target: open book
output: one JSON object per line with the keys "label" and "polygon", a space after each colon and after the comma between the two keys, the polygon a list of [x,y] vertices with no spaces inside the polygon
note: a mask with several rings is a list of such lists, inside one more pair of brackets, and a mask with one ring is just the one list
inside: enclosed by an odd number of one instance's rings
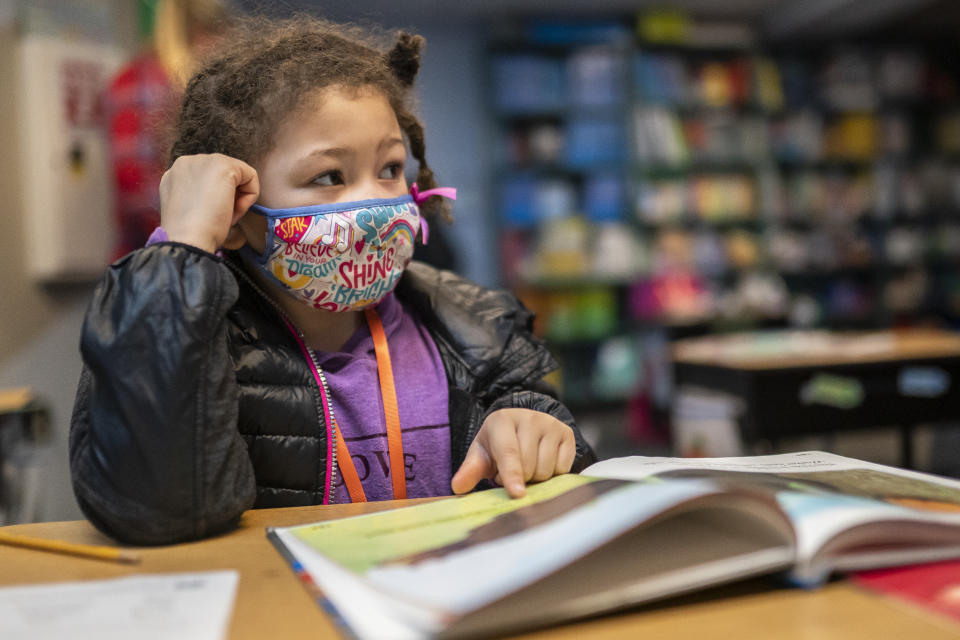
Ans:
{"label": "open book", "polygon": [[291,565],[318,586],[327,608],[358,638],[466,637],[492,635],[605,612],[754,575],[779,572],[806,586],[816,586],[833,572],[915,563],[960,556],[960,481],[868,463],[819,451],[767,456],[701,459],[630,457],[601,461],[577,475],[565,475],[528,487],[527,497],[512,501],[501,488],[352,518],[270,530],[267,534]]}

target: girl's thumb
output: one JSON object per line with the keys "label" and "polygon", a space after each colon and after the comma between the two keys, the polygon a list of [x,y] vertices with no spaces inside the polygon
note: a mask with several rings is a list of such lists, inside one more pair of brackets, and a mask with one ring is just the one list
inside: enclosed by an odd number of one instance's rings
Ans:
{"label": "girl's thumb", "polygon": [[463,463],[454,475],[451,481],[451,488],[454,494],[461,494],[466,493],[473,489],[480,480],[490,476],[496,469],[491,469],[490,460],[481,446],[475,443],[469,449]]}

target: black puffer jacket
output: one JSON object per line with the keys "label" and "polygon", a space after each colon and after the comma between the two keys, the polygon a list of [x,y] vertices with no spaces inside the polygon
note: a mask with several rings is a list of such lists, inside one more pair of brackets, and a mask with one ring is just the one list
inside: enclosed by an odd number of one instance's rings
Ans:
{"label": "black puffer jacket", "polygon": [[[279,316],[280,311],[235,264],[184,244],[162,243],[131,253],[111,267],[98,285],[85,320],[81,341],[84,364],[71,424],[70,459],[74,491],[85,514],[101,530],[119,540],[139,544],[165,544],[207,536],[232,527],[247,508],[320,504],[326,480],[327,433],[317,385],[293,336]],[[576,471],[594,459],[567,410],[540,380],[556,363],[530,331],[532,315],[508,293],[481,288],[453,274],[412,262],[397,288],[397,296],[417,312],[437,344],[449,381],[452,473],[461,463],[485,416],[500,408],[517,407],[543,411],[574,427],[577,441]]]}

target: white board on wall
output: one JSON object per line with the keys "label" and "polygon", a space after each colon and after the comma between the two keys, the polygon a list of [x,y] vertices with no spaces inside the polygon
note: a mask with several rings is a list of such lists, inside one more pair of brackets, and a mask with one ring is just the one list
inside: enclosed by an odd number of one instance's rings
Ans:
{"label": "white board on wall", "polygon": [[23,36],[18,46],[17,81],[22,203],[25,265],[28,276],[40,282],[76,282],[97,279],[108,263],[113,246],[113,185],[106,132],[103,125],[102,92],[125,57],[116,46],[73,40],[45,34]]}

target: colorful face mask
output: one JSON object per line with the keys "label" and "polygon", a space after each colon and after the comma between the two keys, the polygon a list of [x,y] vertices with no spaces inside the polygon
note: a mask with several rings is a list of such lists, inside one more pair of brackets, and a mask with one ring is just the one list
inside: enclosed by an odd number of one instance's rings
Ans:
{"label": "colorful face mask", "polygon": [[267,217],[268,229],[264,254],[258,256],[247,244],[245,253],[264,273],[292,295],[315,308],[339,312],[360,310],[376,304],[395,287],[413,254],[416,234],[422,228],[426,232],[414,194],[391,199],[368,200],[284,209],[269,209],[255,204],[250,210]]}

